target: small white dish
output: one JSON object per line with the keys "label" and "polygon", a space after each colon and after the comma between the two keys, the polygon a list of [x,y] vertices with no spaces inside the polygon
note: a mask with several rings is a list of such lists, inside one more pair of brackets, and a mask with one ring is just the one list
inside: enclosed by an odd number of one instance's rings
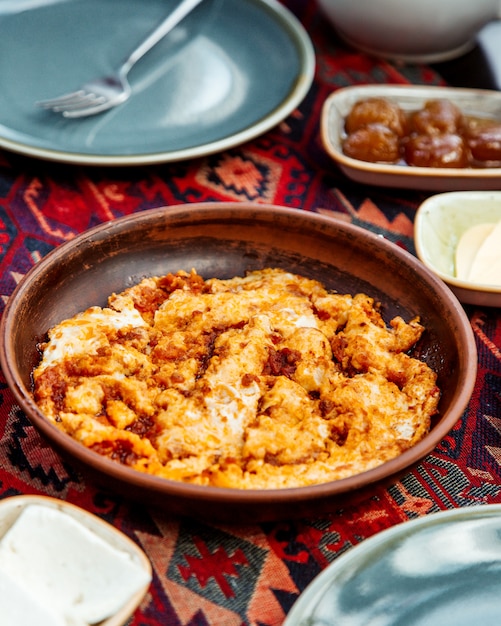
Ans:
{"label": "small white dish", "polygon": [[473,283],[456,277],[455,262],[455,252],[461,236],[471,227],[477,224],[498,222],[501,218],[501,192],[489,191],[446,192],[432,196],[422,203],[415,215],[414,236],[417,255],[422,262],[448,285],[461,302],[481,306],[501,306],[501,288],[490,285]]}
{"label": "small white dish", "polygon": [[[6,498],[0,501],[0,540],[15,524],[27,507],[45,507],[65,514],[83,526],[100,540],[106,542],[111,548],[121,553],[127,554],[138,571],[142,571],[141,578],[147,581],[138,591],[131,595],[116,613],[108,618],[99,622],[99,626],[123,626],[136,610],[148,590],[152,575],[152,570],[150,562],[144,553],[134,542],[121,532],[96,516],[72,504],[51,497],[31,496],[15,496]],[[68,568],[68,577],[72,571]]]}
{"label": "small white dish", "polygon": [[398,103],[406,112],[420,109],[429,100],[443,98],[455,103],[464,113],[481,117],[494,117],[501,121],[501,93],[496,91],[447,87],[392,85],[365,85],[342,88],[336,91],[327,98],[323,106],[321,118],[321,132],[323,144],[326,151],[336,162],[345,175],[354,181],[372,185],[437,191],[482,190],[501,189],[501,168],[433,168],[408,166],[404,164],[369,163],[345,156],[341,145],[344,134],[344,120],[354,104],[358,101],[373,97],[382,97]]}

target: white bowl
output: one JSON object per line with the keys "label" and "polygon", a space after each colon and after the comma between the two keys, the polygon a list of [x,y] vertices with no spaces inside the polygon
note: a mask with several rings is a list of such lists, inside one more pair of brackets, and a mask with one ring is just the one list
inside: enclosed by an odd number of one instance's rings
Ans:
{"label": "white bowl", "polygon": [[[150,562],[142,550],[130,539],[124,534],[103,520],[79,507],[58,499],[44,496],[29,495],[8,497],[0,501],[0,540],[16,522],[23,511],[30,506],[40,506],[59,511],[72,518],[114,549],[127,554],[136,567],[143,571],[145,580],[151,581],[152,571]],[[139,605],[148,590],[149,581],[131,596],[127,600],[115,614],[100,622],[98,626],[122,626],[128,621]],[[68,576],[71,576],[71,569],[68,567]],[[99,567],[98,562],[94,566]]]}
{"label": "white bowl", "polygon": [[425,266],[446,282],[461,302],[481,306],[501,306],[501,287],[471,282],[457,278],[455,274],[455,251],[462,234],[472,226],[483,223],[496,222],[501,220],[501,191],[461,191],[434,195],[423,202],[416,213],[414,231],[416,253]]}
{"label": "white bowl", "polygon": [[350,44],[363,51],[382,57],[404,62],[421,63],[429,63],[448,60],[460,56],[474,46],[476,35],[485,24],[500,16],[500,0],[420,0],[319,0],[319,5],[340,36]]}

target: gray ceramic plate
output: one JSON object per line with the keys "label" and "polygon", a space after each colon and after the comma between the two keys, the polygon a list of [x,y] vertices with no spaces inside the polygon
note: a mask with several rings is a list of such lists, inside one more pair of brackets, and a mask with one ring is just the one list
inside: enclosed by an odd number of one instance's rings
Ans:
{"label": "gray ceramic plate", "polygon": [[314,52],[309,37],[295,17],[275,0],[206,0],[132,69],[130,77],[134,95],[128,102],[104,114],[85,119],[69,120],[35,107],[35,101],[73,90],[88,79],[109,74],[176,4],[176,0],[48,0],[0,0],[0,146],[27,155],[63,162],[108,165],[133,165],[172,161],[209,154],[247,141],[270,129],[283,119],[301,102],[311,85],[314,71]]}
{"label": "gray ceramic plate", "polygon": [[438,513],[393,527],[367,540],[338,558],[315,579],[300,597],[286,619],[284,626],[332,626],[336,625],[363,626],[469,626],[476,624],[495,626],[499,625],[500,607],[499,591],[501,584],[501,505],[484,505]]}

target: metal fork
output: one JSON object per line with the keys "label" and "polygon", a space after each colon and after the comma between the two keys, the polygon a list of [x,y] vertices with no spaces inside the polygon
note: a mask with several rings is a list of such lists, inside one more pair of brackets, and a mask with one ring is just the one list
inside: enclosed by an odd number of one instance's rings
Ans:
{"label": "metal fork", "polygon": [[167,17],[129,56],[116,72],[112,75],[93,80],[83,85],[76,91],[53,98],[36,102],[37,106],[59,113],[68,118],[75,118],[89,116],[103,112],[126,101],[131,96],[131,88],[127,79],[128,74],[133,66],[203,0],[182,0],[179,4]]}

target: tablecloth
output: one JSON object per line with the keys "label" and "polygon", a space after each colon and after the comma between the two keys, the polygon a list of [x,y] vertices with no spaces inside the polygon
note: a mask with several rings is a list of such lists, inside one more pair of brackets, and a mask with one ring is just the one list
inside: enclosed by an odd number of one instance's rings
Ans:
{"label": "tablecloth", "polygon": [[[142,547],[152,562],[154,576],[149,592],[131,620],[131,626],[161,625],[184,626],[279,626],[304,588],[327,566],[346,551],[383,529],[444,509],[501,502],[501,316],[498,309],[467,308],[478,347],[479,372],[472,399],[462,418],[438,447],[415,468],[389,487],[376,486],[367,499],[335,509],[325,517],[238,526],[213,524],[187,518],[173,518],[99,489],[44,442],[15,402],[2,376],[0,380],[0,499],[19,494],[44,494],[72,502],[118,527]],[[279,125],[251,142],[213,155],[177,163],[121,168],[62,165],[4,152],[0,152],[0,303],[2,308],[21,277],[50,250],[97,224],[160,206],[203,201],[249,201],[293,207],[339,218],[380,234],[414,254],[413,221],[417,207],[430,194],[424,191],[369,187],[349,181],[325,153],[318,134],[321,106],[331,92],[346,85],[372,83],[444,84],[445,80],[434,67],[415,65],[399,66],[364,55],[342,44],[312,1],[288,0],[284,4],[300,19],[313,40],[317,63],[314,83],[301,105]]]}

